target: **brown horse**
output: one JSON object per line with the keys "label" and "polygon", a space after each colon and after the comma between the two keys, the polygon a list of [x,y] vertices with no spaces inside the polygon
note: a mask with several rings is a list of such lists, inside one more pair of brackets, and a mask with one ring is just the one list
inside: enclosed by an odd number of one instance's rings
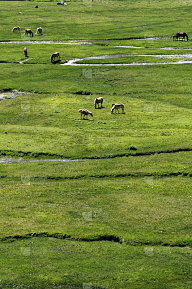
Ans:
{"label": "brown horse", "polygon": [[31,37],[32,36],[33,38],[33,33],[31,29],[26,29],[25,31],[25,35],[29,36],[28,35],[29,33]]}
{"label": "brown horse", "polygon": [[36,34],[42,35],[42,28],[40,27],[38,27],[36,31]]}
{"label": "brown horse", "polygon": [[27,52],[27,48],[24,48],[24,53],[25,57],[28,57]]}
{"label": "brown horse", "polygon": [[99,107],[99,103],[101,103],[101,107],[102,109],[103,98],[101,97],[97,98],[94,100],[95,110],[98,103],[98,109]]}
{"label": "brown horse", "polygon": [[12,31],[14,32],[18,30],[19,31],[20,31],[20,27],[18,25],[17,27],[13,27],[13,30]]}
{"label": "brown horse", "polygon": [[89,111],[85,109],[79,109],[79,113],[81,113],[81,118],[82,120],[82,115],[84,115],[83,120],[85,116],[91,115],[93,118],[93,114]]}
{"label": "brown horse", "polygon": [[112,107],[111,112],[112,114],[115,109],[115,114],[117,110],[119,114],[119,109],[121,108],[122,109],[122,113],[124,113],[124,104],[112,104]]}
{"label": "brown horse", "polygon": [[177,40],[181,38],[184,40],[185,40],[185,37],[188,42],[188,35],[184,32],[177,32],[176,35],[173,36],[173,40],[177,39],[175,40]]}
{"label": "brown horse", "polygon": [[60,61],[60,56],[59,52],[56,52],[52,54],[51,56],[51,60],[52,64],[54,60],[55,62],[56,57],[58,61],[58,58]]}

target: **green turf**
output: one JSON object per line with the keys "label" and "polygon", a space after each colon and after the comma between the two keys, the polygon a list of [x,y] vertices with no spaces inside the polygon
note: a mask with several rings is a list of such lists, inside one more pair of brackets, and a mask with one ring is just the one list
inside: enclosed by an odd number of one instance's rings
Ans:
{"label": "green turf", "polygon": [[[0,245],[2,251],[0,259],[3,266],[1,273],[1,283],[4,288],[42,288],[92,289],[109,288],[113,289],[126,288],[158,288],[190,288],[192,284],[190,263],[191,259],[191,250],[188,248],[176,248],[145,246],[134,247],[121,244],[106,242],[94,242],[90,243],[59,240],[51,238],[47,239],[41,238],[35,238],[30,240],[23,240],[12,243]],[[96,272],[100,272],[99,276]]]}
{"label": "green turf", "polygon": [[[191,1],[86,1],[69,1],[66,6],[58,6],[55,1],[0,1],[0,94],[6,88],[8,98],[14,90],[23,91],[13,99],[4,99],[0,103],[0,157],[8,157],[49,159],[64,158],[81,160],[69,162],[51,162],[0,164],[0,197],[1,201],[0,238],[0,288],[81,288],[85,289],[156,288],[192,288],[191,273],[191,178],[192,174],[191,157],[192,152],[191,121],[192,97],[191,64],[142,66],[80,66],[58,65],[72,59],[106,55],[123,56],[100,60],[83,60],[84,63],[107,64],[139,62],[164,62],[182,60],[191,60]],[[125,103],[125,114],[111,114],[111,103]],[[185,31],[189,36],[189,41],[173,41],[172,36],[178,31]],[[78,110],[84,107],[93,113],[93,117],[82,121]],[[50,63],[50,55],[56,51],[60,52],[61,60],[55,64]],[[104,97],[103,109],[94,109],[94,98]],[[24,35],[25,28],[32,28],[35,37],[28,37]],[[34,32],[40,25],[43,29],[43,35],[39,36]],[[19,25],[22,31],[13,33],[12,28]],[[28,49],[29,58],[24,58],[23,47]],[[21,43],[1,43],[5,41],[21,41]],[[45,41],[56,41],[61,43],[46,43]],[[44,41],[38,44],[30,41]],[[153,57],[160,55],[166,58]],[[166,55],[174,57],[170,60]]]}

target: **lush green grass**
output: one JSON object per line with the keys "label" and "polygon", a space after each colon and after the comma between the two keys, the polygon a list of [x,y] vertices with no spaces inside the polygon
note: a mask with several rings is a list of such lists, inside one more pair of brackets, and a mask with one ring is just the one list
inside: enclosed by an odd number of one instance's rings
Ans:
{"label": "lush green grass", "polygon": [[105,160],[84,161],[65,163],[53,163],[15,164],[1,166],[1,207],[2,211],[1,226],[1,238],[10,235],[20,235],[32,232],[42,232],[46,231],[50,233],[60,232],[69,234],[75,237],[93,237],[100,234],[114,235],[128,242],[138,242],[155,244],[161,242],[172,244],[190,244],[190,230],[191,198],[190,190],[191,182],[191,155],[189,151],[180,153],[166,154],[138,157],[121,158]]}
{"label": "lush green grass", "polygon": [[[154,152],[172,150],[181,148],[184,149],[191,148],[190,122],[191,116],[190,110],[157,102],[150,103],[149,101],[123,96],[109,96],[103,99],[105,108],[95,110],[93,106],[95,95],[47,94],[28,94],[19,96],[12,100],[5,100],[1,102],[3,110],[0,117],[1,125],[0,133],[1,133],[0,147],[1,151],[16,151],[52,154],[69,158],[102,157],[131,153],[130,147],[135,145],[137,153]],[[115,100],[125,103],[125,114],[110,114],[111,104]],[[78,109],[84,107],[92,111],[94,115],[93,119],[90,117],[88,121],[81,119]]]}
{"label": "lush green grass", "polygon": [[1,256],[0,258],[2,266],[1,275],[1,287],[6,288],[22,287],[20,288],[62,288],[85,289],[108,288],[112,289],[129,288],[162,288],[179,288],[190,288],[192,284],[191,277],[191,269],[190,265],[191,259],[191,252],[190,248],[174,248],[145,246],[137,247],[133,247],[122,244],[103,242],[97,242],[89,243],[51,239],[35,238],[31,240],[25,240],[7,244],[0,244]]}
{"label": "lush green grass", "polygon": [[[70,1],[67,6],[57,6],[55,1],[1,1],[0,41],[17,41],[38,40],[42,41],[93,40],[91,45],[39,44],[6,44],[0,43],[0,89],[16,89],[25,93],[13,99],[7,99],[0,102],[0,155],[43,158],[99,158],[95,160],[59,163],[1,164],[0,169],[1,226],[0,235],[1,263],[0,280],[2,288],[120,288],[191,288],[191,178],[192,174],[191,157],[191,120],[192,97],[191,65],[171,65],[112,67],[100,66],[62,66],[50,63],[50,55],[57,50],[61,53],[61,62],[76,58],[119,54],[142,55],[107,60],[107,63],[141,61],[160,61],[149,55],[186,54],[191,52],[191,41],[172,41],[172,35],[178,31],[186,31],[191,39],[191,3],[174,1],[144,1]],[[125,114],[111,114],[111,105],[115,102],[125,103]],[[24,30],[29,27],[35,32],[40,25],[43,29],[43,35],[31,38],[24,35]],[[93,112],[94,117],[82,121],[78,112],[79,108],[86,108]],[[100,96],[104,97],[104,108],[94,110],[94,98]],[[23,47],[28,49],[29,58],[24,60]],[[21,26],[21,33],[12,31],[13,26]],[[53,239],[49,237],[64,238],[67,233],[68,240]],[[32,233],[40,236],[28,240]],[[147,37],[161,37],[157,39],[146,40]],[[176,50],[164,50],[160,48],[176,48]],[[117,240],[117,243],[104,241],[105,240]],[[91,61],[102,64],[103,60]],[[42,232],[47,232],[42,239]],[[115,46],[132,46],[136,48]]]}
{"label": "lush green grass", "polygon": [[[39,8],[35,9],[35,3],[28,1],[11,1],[7,6],[5,1],[0,1],[1,16],[3,20],[0,30],[0,40],[26,39],[24,32],[25,28],[30,28],[35,31],[37,27],[42,26],[43,30],[43,39],[47,40],[70,39],[112,39],[132,37],[140,37],[163,36],[172,37],[172,35],[181,29],[191,35],[191,11],[192,7],[190,2],[166,1],[154,1],[93,1],[86,0],[84,1],[69,1],[67,6],[57,6],[55,2],[45,2],[39,3]],[[21,33],[14,33],[11,31],[13,27],[19,25],[21,28]],[[39,39],[39,36],[35,36],[34,39]]]}
{"label": "lush green grass", "polygon": [[[10,164],[1,165],[0,193],[1,197],[1,237],[13,236],[12,243],[0,241],[2,269],[0,275],[2,288],[12,288],[13,284],[25,288],[58,288],[62,286],[66,288],[102,288],[158,288],[191,288],[191,251],[190,247],[178,248],[191,244],[191,177],[191,152],[181,152],[172,154],[163,154],[139,157],[119,158],[115,159],[59,163]],[[48,232],[49,234],[59,238],[66,234],[71,236],[71,240],[63,240],[39,237],[27,240],[23,240],[28,233],[39,233]],[[78,238],[90,240],[103,239],[111,236],[119,239],[124,243],[104,242],[81,242]]]}

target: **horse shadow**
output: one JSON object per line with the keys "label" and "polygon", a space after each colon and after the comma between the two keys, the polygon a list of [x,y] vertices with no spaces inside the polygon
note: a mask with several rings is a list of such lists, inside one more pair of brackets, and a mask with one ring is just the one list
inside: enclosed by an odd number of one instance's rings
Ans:
{"label": "horse shadow", "polygon": [[61,63],[61,60],[60,59],[52,61],[52,65],[53,64]]}
{"label": "horse shadow", "polygon": [[82,120],[90,121],[94,121],[94,119],[82,118]]}
{"label": "horse shadow", "polygon": [[101,107],[94,108],[97,109],[102,109],[106,107],[103,106]]}

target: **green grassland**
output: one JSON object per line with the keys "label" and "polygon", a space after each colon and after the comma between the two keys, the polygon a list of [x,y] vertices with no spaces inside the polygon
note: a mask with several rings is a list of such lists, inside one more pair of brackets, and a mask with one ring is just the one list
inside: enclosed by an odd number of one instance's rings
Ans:
{"label": "green grassland", "polygon": [[[55,1],[0,1],[0,93],[8,89],[8,98],[0,101],[0,156],[27,159],[65,159],[77,161],[0,164],[0,198],[1,202],[0,237],[0,288],[80,288],[84,289],[159,288],[192,288],[191,229],[192,125],[191,64],[174,65],[118,66],[105,66],[101,64],[127,64],[134,62],[164,62],[191,59],[192,22],[190,1],[128,1],[69,1],[66,6],[58,6]],[[79,64],[100,64],[96,66],[70,66],[66,62],[73,59],[105,55],[122,55],[116,58],[83,60]],[[111,103],[125,103],[125,113],[111,114]],[[187,32],[190,41],[173,41],[172,37],[178,30]],[[81,107],[93,112],[93,116],[83,121],[78,111]],[[54,51],[60,51],[61,60],[53,65],[49,59]],[[94,98],[104,97],[103,109],[94,109]],[[34,37],[28,37],[23,33],[27,27],[34,31]],[[173,59],[152,57],[152,55],[176,55]],[[8,99],[13,90],[22,91],[14,99]],[[43,27],[43,36],[35,35],[38,26]],[[24,59],[23,48],[28,48],[29,58]],[[13,26],[21,26],[21,32],[12,32]],[[77,40],[85,40],[83,44]],[[76,44],[70,44],[73,39]]]}
{"label": "green grassland", "polygon": [[1,280],[3,288],[12,288],[13,284],[27,288],[75,288],[101,288],[161,288],[190,288],[191,284],[191,177],[191,152],[186,152],[145,156],[127,157],[104,160],[95,160],[63,163],[5,164],[1,165],[1,258]]}
{"label": "green grassland", "polygon": [[[137,1],[72,1],[66,6],[57,6],[55,2],[45,2],[39,3],[39,9],[34,8],[38,2],[26,1],[17,1],[11,2],[7,6],[5,1],[0,2],[1,14],[3,19],[0,31],[0,40],[9,40],[23,38],[24,30],[27,28],[35,29],[42,25],[44,29],[44,36],[47,40],[82,39],[96,39],[101,40],[133,37],[133,38],[157,36],[172,37],[173,34],[181,29],[190,35],[192,31],[191,28],[191,13],[192,7],[190,1]],[[21,35],[11,32],[12,27],[20,25],[21,29]]]}
{"label": "green grassland", "polygon": [[[23,288],[60,288],[75,289],[86,288],[90,289],[115,288],[145,288],[147,283],[147,288],[191,288],[191,269],[189,263],[191,259],[191,250],[188,248],[176,248],[143,246],[139,247],[134,247],[116,243],[98,242],[92,242],[90,243],[60,240],[51,238],[47,239],[43,238],[34,238],[31,240],[22,240],[17,242],[6,244],[1,244],[0,247],[2,249],[3,265],[1,277],[3,279],[1,283],[4,288],[12,288],[13,281],[16,288],[23,284]],[[25,276],[30,272],[31,280],[30,284],[26,282]],[[100,276],[96,275],[96,272],[100,272]],[[10,259],[10,251],[13,255]],[[9,279],[4,276],[10,275]],[[180,263],[180,268],[177,267]]]}

